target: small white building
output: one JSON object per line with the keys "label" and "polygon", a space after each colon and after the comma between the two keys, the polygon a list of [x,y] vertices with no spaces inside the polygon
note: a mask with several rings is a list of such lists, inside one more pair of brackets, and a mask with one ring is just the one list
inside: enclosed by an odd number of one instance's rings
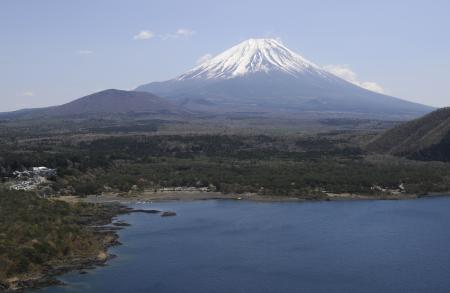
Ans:
{"label": "small white building", "polygon": [[14,171],[13,174],[15,178],[14,184],[10,186],[10,190],[20,190],[27,191],[36,190],[42,185],[48,182],[47,179],[57,175],[56,169],[52,169],[45,167],[34,167],[29,170],[22,171]]}
{"label": "small white building", "polygon": [[37,176],[46,177],[56,176],[56,169],[52,169],[42,166],[40,167],[33,167],[32,170],[33,174]]}

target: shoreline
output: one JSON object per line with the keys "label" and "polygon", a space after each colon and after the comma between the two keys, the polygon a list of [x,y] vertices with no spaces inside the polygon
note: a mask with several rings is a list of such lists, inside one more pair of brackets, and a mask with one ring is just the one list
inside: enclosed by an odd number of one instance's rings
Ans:
{"label": "shoreline", "polygon": [[[68,260],[64,260],[49,264],[45,270],[22,277],[12,278],[5,288],[0,287],[0,292],[20,292],[27,289],[37,289],[52,286],[62,286],[66,284],[56,277],[71,272],[78,272],[83,275],[88,270],[107,265],[108,261],[117,256],[109,253],[109,249],[114,246],[121,245],[117,231],[125,228],[129,224],[121,222],[115,223],[115,218],[121,215],[139,212],[147,212],[149,211],[132,208],[126,205],[141,202],[165,202],[211,200],[237,200],[261,202],[295,202],[373,200],[408,200],[424,198],[433,198],[450,196],[450,193],[433,193],[425,195],[411,195],[407,194],[395,195],[358,195],[346,193],[342,194],[330,194],[324,199],[309,199],[285,196],[264,196],[250,193],[237,195],[214,192],[188,192],[184,191],[176,192],[152,192],[148,191],[131,195],[112,194],[92,195],[82,198],[75,196],[64,196],[56,199],[70,203],[83,202],[102,205],[107,208],[108,214],[91,220],[86,224],[103,243],[103,249],[96,255],[80,255]],[[159,213],[162,211],[150,210],[151,213]]]}
{"label": "shoreline", "polygon": [[0,292],[22,292],[29,289],[37,289],[52,286],[63,286],[66,284],[57,278],[65,273],[77,271],[80,273],[86,273],[85,270],[94,269],[101,266],[105,266],[107,262],[116,256],[109,253],[109,248],[114,246],[121,245],[117,231],[123,228],[119,225],[114,225],[114,220],[117,216],[133,212],[133,209],[117,203],[109,204],[105,202],[101,204],[105,209],[106,213],[100,216],[91,218],[84,224],[88,229],[92,231],[95,236],[102,243],[102,248],[95,254],[84,254],[75,255],[69,259],[65,260],[59,260],[46,264],[44,268],[40,271],[26,274],[26,275],[11,277],[3,284],[0,283]]}
{"label": "shoreline", "polygon": [[[237,200],[261,202],[298,202],[321,201],[342,201],[365,200],[411,200],[423,198],[432,198],[450,196],[450,192],[431,193],[426,195],[412,194],[392,194],[366,195],[346,193],[339,194],[327,193],[325,198],[321,198],[313,199],[289,196],[282,196],[260,195],[254,193],[234,194],[224,194],[219,192],[185,191],[156,192],[150,191],[143,191],[143,192],[132,194],[106,193],[99,195],[91,195],[81,200],[90,203],[116,203],[125,204],[143,202],[160,202],[183,201],[214,200]],[[76,197],[69,197],[66,199],[70,201],[81,199]]]}

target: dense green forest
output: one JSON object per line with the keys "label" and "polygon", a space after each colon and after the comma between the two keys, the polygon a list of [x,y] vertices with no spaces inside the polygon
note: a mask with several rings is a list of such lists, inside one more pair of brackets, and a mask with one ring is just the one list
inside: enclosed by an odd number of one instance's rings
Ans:
{"label": "dense green forest", "polygon": [[[10,176],[13,171],[41,165],[58,169],[58,176],[52,185],[55,194],[71,194],[84,195],[110,191],[127,193],[131,190],[155,189],[163,187],[209,187],[220,192],[229,193],[249,192],[264,195],[286,195],[312,199],[326,199],[326,193],[376,194],[380,191],[373,186],[396,190],[402,183],[408,193],[417,194],[450,191],[450,169],[448,164],[433,162],[419,162],[388,156],[376,156],[365,151],[363,144],[376,134],[369,132],[344,130],[311,134],[286,134],[282,135],[252,134],[160,134],[156,131],[110,132],[110,128],[102,124],[103,132],[85,130],[89,133],[68,134],[53,130],[44,135],[42,130],[34,132],[21,127],[14,138],[3,136],[0,148],[0,173],[3,178]],[[141,125],[158,125],[154,122]]]}

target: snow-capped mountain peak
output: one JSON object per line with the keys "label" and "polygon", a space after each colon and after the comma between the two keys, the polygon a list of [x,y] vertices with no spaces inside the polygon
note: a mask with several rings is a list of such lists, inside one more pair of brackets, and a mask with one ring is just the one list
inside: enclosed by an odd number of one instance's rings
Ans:
{"label": "snow-capped mountain peak", "polygon": [[195,112],[228,113],[247,113],[294,114],[309,112],[338,113],[357,113],[361,115],[373,114],[377,118],[391,114],[395,117],[404,115],[410,117],[416,117],[430,110],[428,107],[369,91],[344,80],[309,61],[287,48],[275,39],[249,39],[229,49],[180,76],[166,81],[149,83],[138,87],[136,91],[144,91],[168,98],[186,108]]}
{"label": "snow-capped mountain peak", "polygon": [[322,70],[316,65],[287,48],[278,41],[274,39],[248,39],[203,63],[177,78],[178,80],[199,79],[230,79],[236,77],[245,75],[249,73],[279,71],[294,75],[302,74],[308,71],[322,72]]}

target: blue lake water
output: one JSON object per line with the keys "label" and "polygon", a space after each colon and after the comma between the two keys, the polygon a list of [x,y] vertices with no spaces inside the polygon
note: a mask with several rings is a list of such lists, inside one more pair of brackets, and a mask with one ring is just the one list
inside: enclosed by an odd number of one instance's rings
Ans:
{"label": "blue lake water", "polygon": [[114,248],[110,251],[118,256],[108,266],[89,271],[86,275],[70,273],[61,277],[69,286],[47,288],[38,292],[216,292],[220,293],[239,292],[334,292],[450,292],[450,197],[443,198],[397,201],[343,201],[339,202],[267,203],[240,201],[203,201],[142,204],[135,207],[176,211],[178,216],[165,218],[150,214],[134,214],[119,217],[132,225],[119,232],[122,245]]}

